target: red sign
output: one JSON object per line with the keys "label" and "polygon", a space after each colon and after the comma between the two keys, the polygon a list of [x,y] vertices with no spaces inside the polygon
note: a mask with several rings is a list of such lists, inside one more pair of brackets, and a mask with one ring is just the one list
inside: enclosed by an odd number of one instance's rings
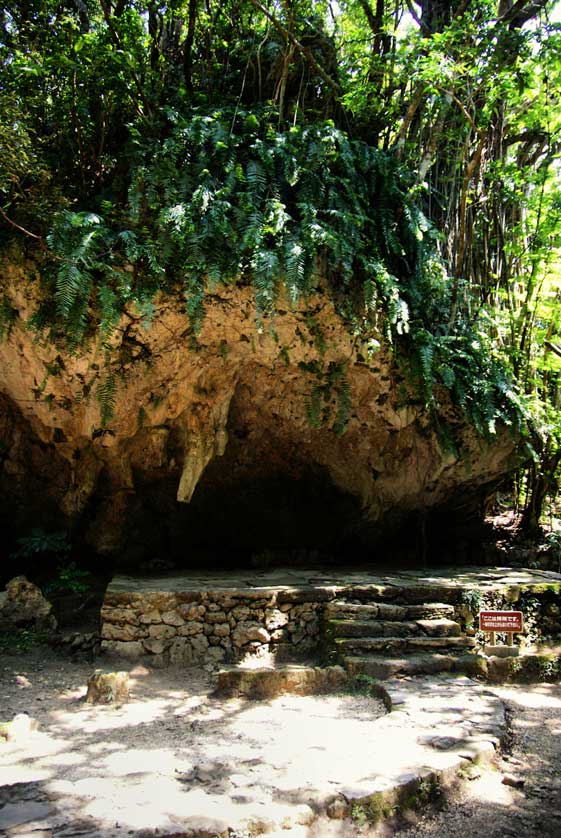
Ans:
{"label": "red sign", "polygon": [[479,625],[481,631],[494,632],[522,632],[523,626],[523,616],[521,611],[480,611],[479,616]]}

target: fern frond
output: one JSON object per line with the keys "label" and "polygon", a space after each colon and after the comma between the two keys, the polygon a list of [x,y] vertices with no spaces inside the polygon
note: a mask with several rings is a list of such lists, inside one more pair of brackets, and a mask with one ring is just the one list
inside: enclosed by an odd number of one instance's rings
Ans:
{"label": "fern frond", "polygon": [[117,378],[113,370],[108,369],[103,377],[100,381],[97,388],[97,397],[100,408],[100,418],[102,428],[106,428],[111,420],[114,418],[116,403]]}

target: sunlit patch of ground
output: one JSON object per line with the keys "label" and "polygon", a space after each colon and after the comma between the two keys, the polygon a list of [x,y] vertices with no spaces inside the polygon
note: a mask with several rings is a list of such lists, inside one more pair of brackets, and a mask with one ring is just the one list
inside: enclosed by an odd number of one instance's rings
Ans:
{"label": "sunlit patch of ground", "polygon": [[[248,823],[269,834],[305,838],[378,834],[370,825],[316,818],[319,803],[342,793],[365,794],[391,787],[426,767],[445,770],[458,764],[455,746],[426,744],[433,738],[475,735],[490,739],[501,713],[497,694],[513,709],[514,753],[496,772],[477,768],[455,803],[442,814],[416,822],[406,835],[444,838],[561,836],[559,781],[561,766],[561,687],[549,685],[487,688],[463,678],[403,679],[392,686],[396,707],[389,715],[375,698],[354,695],[284,696],[260,703],[237,699],[221,701],[213,697],[210,676],[201,670],[150,670],[136,666],[131,671],[132,697],[123,707],[85,705],[83,698],[91,666],[53,659],[17,660],[6,658],[0,661],[0,690],[3,719],[25,710],[40,721],[40,730],[26,742],[0,744],[0,832],[15,836],[42,830],[101,838],[131,834],[170,834],[200,827],[212,835],[238,823],[240,836]],[[502,784],[503,773],[523,774],[527,782],[523,791]],[[31,686],[17,686],[16,673],[25,674]],[[403,829],[392,822],[385,835]]]}
{"label": "sunlit patch of ground", "polygon": [[[396,833],[401,838],[470,838],[475,835],[490,838],[559,838],[561,834],[561,685],[557,684],[494,686],[493,691],[510,707],[512,732],[512,747],[505,752],[495,771],[481,770],[473,779],[458,786],[439,813],[417,818],[412,826],[401,829]],[[505,776],[524,784],[519,789],[503,783]]]}
{"label": "sunlit patch of ground", "polygon": [[97,835],[112,835],[114,830],[174,829],[187,819],[213,818],[231,825],[248,819],[297,827],[313,819],[313,812],[305,802],[308,793],[332,795],[342,783],[363,779],[372,764],[371,746],[376,742],[375,724],[386,713],[380,701],[370,697],[344,695],[315,697],[285,696],[259,703],[238,700],[220,701],[212,697],[209,677],[199,670],[148,671],[140,666],[133,670],[131,701],[120,707],[87,705],[83,701],[89,668],[64,664],[61,671],[44,666],[26,673],[32,687],[21,689],[14,685],[15,672],[4,668],[3,677],[9,712],[27,710],[40,721],[40,731],[25,741],[2,744],[0,786],[4,786],[1,802],[11,802],[7,785],[19,783],[38,789],[36,797],[52,804],[47,819],[49,828],[83,818]]}

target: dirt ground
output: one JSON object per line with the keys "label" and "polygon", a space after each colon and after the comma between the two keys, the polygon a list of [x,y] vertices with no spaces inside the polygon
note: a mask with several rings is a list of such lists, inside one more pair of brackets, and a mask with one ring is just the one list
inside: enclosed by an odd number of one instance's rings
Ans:
{"label": "dirt ground", "polygon": [[[511,732],[507,748],[495,770],[476,769],[458,785],[448,789],[432,809],[415,812],[377,827],[356,823],[317,822],[311,827],[312,812],[304,802],[308,785],[332,791],[333,765],[361,772],[362,744],[385,711],[377,700],[359,696],[281,697],[266,705],[236,701],[221,702],[212,697],[212,676],[203,670],[152,670],[131,666],[133,701],[122,708],[84,705],[85,685],[95,666],[66,659],[47,649],[17,656],[0,655],[0,722],[24,711],[39,721],[41,733],[35,742],[18,749],[13,743],[0,744],[0,814],[11,812],[5,806],[24,801],[34,818],[0,835],[65,838],[69,836],[111,836],[152,834],[169,835],[174,833],[173,809],[178,781],[193,789],[200,809],[208,818],[209,835],[228,818],[228,806],[257,811],[263,832],[286,811],[282,835],[326,837],[333,835],[397,835],[401,838],[497,838],[505,836],[559,838],[561,834],[561,685],[548,685],[492,687],[509,708]],[[70,796],[81,801],[79,813],[62,803]],[[505,774],[523,784],[519,789],[502,783]],[[286,776],[286,788],[279,779],[281,762]],[[311,761],[301,763],[302,744]],[[293,788],[302,788],[301,799],[293,799]],[[146,797],[146,780],[150,780],[151,798]]]}
{"label": "dirt ground", "polygon": [[[404,824],[390,832],[403,838],[508,838],[532,838],[537,835],[546,838],[561,838],[561,685],[555,684],[492,686],[493,690],[505,703],[509,711],[510,738],[495,770],[475,771],[473,779],[467,780],[449,792],[439,803],[438,810],[411,817],[411,825]],[[522,783],[521,788],[515,788],[502,782],[506,775]]]}

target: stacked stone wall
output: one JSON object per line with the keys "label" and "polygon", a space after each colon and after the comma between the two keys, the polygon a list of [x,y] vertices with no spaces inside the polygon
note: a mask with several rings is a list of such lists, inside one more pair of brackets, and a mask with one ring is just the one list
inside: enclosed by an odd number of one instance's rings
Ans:
{"label": "stacked stone wall", "polygon": [[385,615],[393,609],[393,618],[398,617],[406,605],[427,602],[447,603],[454,606],[455,618],[467,635],[475,636],[482,645],[486,638],[478,631],[477,616],[480,609],[520,609],[524,615],[524,630],[516,639],[517,644],[558,643],[561,638],[561,583],[510,585],[492,588],[411,585],[407,587],[376,585],[364,585],[262,589],[235,589],[212,591],[135,591],[107,590],[102,610],[102,651],[132,658],[145,658],[150,665],[185,664],[215,664],[225,662],[238,662],[252,656],[265,659],[270,655],[277,661],[296,661],[315,656],[326,648],[328,641],[324,627],[324,618],[329,619],[329,601],[345,599],[357,603],[385,602]]}
{"label": "stacked stone wall", "polygon": [[147,656],[152,665],[230,662],[240,661],[250,655],[260,657],[273,654],[276,660],[301,659],[316,652],[320,643],[320,624],[324,602],[330,597],[325,591],[307,591],[164,592],[131,593],[123,592],[107,592],[102,610],[102,651],[133,658]]}

